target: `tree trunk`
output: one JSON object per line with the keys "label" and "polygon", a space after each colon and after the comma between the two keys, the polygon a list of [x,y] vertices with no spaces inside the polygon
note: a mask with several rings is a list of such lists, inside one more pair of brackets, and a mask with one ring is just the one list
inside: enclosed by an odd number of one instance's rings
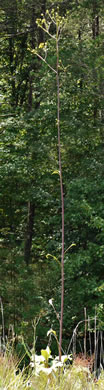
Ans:
{"label": "tree trunk", "polygon": [[[24,256],[25,261],[28,267],[30,261],[31,255],[31,250],[33,234],[34,218],[35,205],[33,201],[29,199],[28,204],[28,209],[27,224],[25,237]],[[36,36],[36,31],[37,26],[36,23],[35,6],[33,5],[31,12],[31,19],[30,23],[31,29],[31,46],[33,50],[35,48]],[[29,75],[29,84],[28,103],[28,109],[29,113],[32,109],[33,87],[33,82],[34,76]],[[44,39],[44,37],[42,33],[40,28],[39,33],[38,40],[42,42]],[[33,63],[31,65],[31,70],[33,70],[35,75],[35,70],[37,70],[37,64],[35,69],[34,64],[34,60]],[[40,102],[36,102],[35,109],[38,109],[40,105]],[[45,1],[44,3],[44,8],[41,9],[44,11],[45,11]],[[40,35],[41,33],[41,37]]]}
{"label": "tree trunk", "polygon": [[[94,0],[93,7],[93,13],[92,30],[92,36],[95,41],[96,39],[99,35],[99,17],[97,13],[98,13],[97,5],[96,0]],[[94,102],[93,114],[94,116],[94,125],[96,125],[96,121],[98,112],[98,93],[97,88],[96,86],[98,85],[97,78],[97,73],[95,68],[94,66],[93,72],[94,88],[94,95],[95,93]]]}
{"label": "tree trunk", "polygon": [[24,251],[24,259],[28,267],[30,261],[31,249],[33,233],[34,218],[35,206],[32,202],[29,201],[28,204],[28,211],[27,222],[26,235]]}

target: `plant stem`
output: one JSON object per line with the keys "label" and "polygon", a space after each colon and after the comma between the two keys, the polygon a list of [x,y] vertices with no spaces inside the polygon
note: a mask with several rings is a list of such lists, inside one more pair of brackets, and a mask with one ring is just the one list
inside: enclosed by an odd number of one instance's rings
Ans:
{"label": "plant stem", "polygon": [[[59,167],[60,185],[61,201],[62,221],[62,245],[61,264],[61,310],[60,321],[59,340],[59,361],[61,361],[62,338],[63,324],[63,318],[64,298],[64,194],[63,187],[62,172],[61,153],[60,131],[60,92],[59,73],[59,48],[60,28],[58,20],[55,21],[56,29],[56,55],[57,59],[56,66],[56,70],[49,65],[46,60],[42,57],[36,52],[35,53],[39,58],[47,64],[52,71],[56,73],[57,93],[57,118],[58,138],[58,157]],[[55,39],[54,36],[51,36],[48,30],[43,28],[43,26],[42,25],[42,29],[46,32],[53,38]]]}
{"label": "plant stem", "polygon": [[63,317],[64,299],[64,196],[63,187],[62,172],[61,153],[60,134],[60,93],[59,74],[59,37],[58,39],[59,33],[59,28],[60,27],[56,26],[57,29],[56,34],[56,46],[57,64],[57,72],[56,76],[57,84],[57,117],[58,135],[58,147],[59,165],[60,184],[61,197],[61,201],[62,217],[62,245],[61,264],[61,308],[60,325],[59,344],[59,359],[61,362],[61,357],[62,339],[63,321]]}

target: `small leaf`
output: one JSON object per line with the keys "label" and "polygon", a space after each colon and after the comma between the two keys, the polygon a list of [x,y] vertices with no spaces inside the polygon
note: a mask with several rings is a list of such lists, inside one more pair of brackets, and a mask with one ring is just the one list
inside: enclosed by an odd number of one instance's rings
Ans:
{"label": "small leaf", "polygon": [[47,363],[50,356],[51,358],[51,351],[48,345],[46,349],[42,349],[41,352],[41,354],[44,358]]}
{"label": "small leaf", "polygon": [[61,265],[60,261],[56,258],[57,257],[50,254],[47,254],[46,256],[47,260],[49,256],[50,257],[54,260],[57,261],[60,266],[61,266]]}
{"label": "small leaf", "polygon": [[65,253],[74,246],[77,246],[75,245],[77,244],[73,243],[65,250],[64,254]]}
{"label": "small leaf", "polygon": [[56,337],[56,331],[55,331],[52,329],[51,329],[47,332],[47,336],[51,335],[49,334],[54,334]]}
{"label": "small leaf", "polygon": [[52,172],[52,175],[55,174],[61,175],[60,174],[59,170],[56,170]]}
{"label": "small leaf", "polygon": [[44,43],[40,43],[39,45],[39,49],[45,48],[44,47]]}

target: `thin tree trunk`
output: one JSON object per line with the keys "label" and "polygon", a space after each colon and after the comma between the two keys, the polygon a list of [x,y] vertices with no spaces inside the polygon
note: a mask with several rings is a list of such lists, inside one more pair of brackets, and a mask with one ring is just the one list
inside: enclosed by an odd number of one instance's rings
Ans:
{"label": "thin tree trunk", "polygon": [[[25,237],[24,254],[24,259],[28,267],[30,260],[31,255],[31,251],[32,241],[33,233],[34,217],[35,205],[32,200],[29,200],[28,203],[28,208],[27,223]],[[28,105],[28,111],[31,111],[32,109],[32,77],[30,76],[29,84],[29,88]]]}
{"label": "thin tree trunk", "polygon": [[[28,267],[30,261],[31,255],[31,250],[33,234],[34,221],[35,207],[33,200],[29,200],[28,203],[28,210],[27,223],[25,237],[24,256],[25,261]],[[32,32],[31,35],[31,46],[33,50],[35,48],[36,40],[36,29],[37,27],[36,22],[35,5],[33,4],[31,11],[31,22],[30,24]],[[32,109],[33,99],[33,80],[34,76],[29,75],[29,79],[28,77],[29,83],[28,104],[28,109],[29,113]],[[31,64],[31,69],[29,70],[33,70],[35,72],[36,69],[37,71],[37,64],[35,68],[34,64],[34,60]],[[39,107],[40,105],[40,102],[36,102],[35,107],[36,111]],[[43,40],[44,38],[41,32],[41,39]],[[43,4],[43,10],[45,6],[45,0]],[[40,41],[40,34],[38,37],[39,43]],[[41,31],[40,29],[39,34]],[[32,158],[34,158],[33,155]]]}
{"label": "thin tree trunk", "polygon": [[86,316],[87,318],[86,313],[86,308],[84,308],[84,312],[85,322],[85,327],[84,340],[84,356],[86,359],[86,348],[87,334],[87,320]]}
{"label": "thin tree trunk", "polygon": [[26,237],[24,251],[24,258],[27,265],[27,266],[29,265],[31,250],[32,241],[33,233],[34,218],[35,206],[32,202],[29,201],[28,204],[28,215],[27,220]]}
{"label": "thin tree trunk", "polygon": [[[99,35],[99,16],[97,14],[98,11],[97,6],[96,0],[94,0],[93,7],[93,13],[92,30],[92,36],[95,41],[96,39]],[[94,102],[94,110],[93,108],[94,112],[93,111],[94,119],[94,125],[96,125],[96,121],[98,112],[98,95],[97,97],[98,93],[97,88],[96,86],[98,85],[97,80],[97,73],[95,67],[93,69],[94,88],[95,93]]]}

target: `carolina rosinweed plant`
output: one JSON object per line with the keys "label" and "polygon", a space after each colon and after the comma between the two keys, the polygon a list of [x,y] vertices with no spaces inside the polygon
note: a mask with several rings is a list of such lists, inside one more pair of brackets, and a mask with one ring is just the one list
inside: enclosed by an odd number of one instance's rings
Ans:
{"label": "carolina rosinweed plant", "polygon": [[[37,25],[47,34],[49,38],[53,40],[55,44],[56,58],[56,63],[55,67],[52,67],[47,60],[47,43],[43,43],[43,42],[40,43],[38,48],[34,50],[31,51],[44,62],[45,62],[52,72],[54,72],[56,76],[56,85],[57,107],[57,117],[56,121],[57,125],[58,149],[58,164],[59,168],[58,173],[60,180],[60,184],[61,204],[62,226],[62,243],[61,264],[61,313],[60,318],[59,339],[59,345],[60,343],[59,352],[59,360],[61,361],[62,338],[63,323],[63,319],[64,297],[64,195],[63,186],[62,171],[61,150],[61,144],[60,137],[61,139],[60,128],[60,91],[59,70],[60,65],[59,56],[59,43],[62,30],[65,24],[65,18],[60,16],[58,10],[56,12],[53,8],[50,14],[48,10],[46,12],[46,18],[42,13],[41,15],[41,19],[37,19]],[[52,35],[51,31],[51,28],[52,24],[54,29],[54,33]],[[41,57],[40,50],[43,50],[43,53]]]}

